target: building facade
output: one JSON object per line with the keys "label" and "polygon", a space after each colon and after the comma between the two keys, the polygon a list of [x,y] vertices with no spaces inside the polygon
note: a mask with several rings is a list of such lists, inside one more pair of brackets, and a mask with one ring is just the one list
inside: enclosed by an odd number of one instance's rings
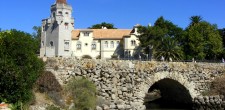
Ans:
{"label": "building facade", "polygon": [[75,57],[80,58],[84,57],[99,58],[116,58],[114,57],[121,58],[132,58],[136,57],[140,54],[139,43],[137,28],[138,24],[131,29],[108,29],[104,27],[101,29],[74,29],[74,19],[72,16],[72,6],[68,5],[66,0],[57,0],[51,7],[51,14],[50,18],[44,19],[42,21],[42,31],[41,40],[40,57]]}

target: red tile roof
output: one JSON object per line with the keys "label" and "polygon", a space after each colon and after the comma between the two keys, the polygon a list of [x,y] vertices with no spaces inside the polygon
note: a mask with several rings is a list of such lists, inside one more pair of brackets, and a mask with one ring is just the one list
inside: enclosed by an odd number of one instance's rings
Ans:
{"label": "red tile roof", "polygon": [[80,33],[82,31],[88,31],[93,32],[93,35],[94,39],[123,39],[124,36],[129,36],[132,30],[130,29],[88,29],[84,30],[73,30],[72,33],[72,39],[79,39]]}
{"label": "red tile roof", "polygon": [[67,4],[67,0],[57,0],[56,3],[61,4]]}

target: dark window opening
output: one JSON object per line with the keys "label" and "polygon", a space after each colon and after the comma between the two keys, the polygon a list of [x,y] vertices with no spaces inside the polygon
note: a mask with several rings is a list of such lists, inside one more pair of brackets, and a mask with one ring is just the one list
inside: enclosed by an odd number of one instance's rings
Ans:
{"label": "dark window opening", "polygon": [[62,11],[57,12],[60,14],[58,15],[62,15]]}
{"label": "dark window opening", "polygon": [[90,33],[88,32],[84,32],[84,36],[89,36]]}
{"label": "dark window opening", "polygon": [[65,29],[68,29],[68,25],[70,24],[66,23],[65,24]]}

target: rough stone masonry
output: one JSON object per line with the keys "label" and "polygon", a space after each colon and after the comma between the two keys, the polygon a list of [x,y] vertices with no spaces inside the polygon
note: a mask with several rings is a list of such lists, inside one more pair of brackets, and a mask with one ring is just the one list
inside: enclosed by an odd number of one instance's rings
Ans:
{"label": "rough stone masonry", "polygon": [[[73,77],[82,76],[87,78],[95,83],[97,87],[98,92],[98,96],[108,103],[106,103],[97,107],[98,110],[108,109],[113,110],[145,110],[144,100],[146,92],[148,94],[148,89],[155,83],[165,78],[173,79],[183,85],[189,92],[193,100],[202,95],[201,93],[209,89],[210,84],[213,79],[223,74],[224,65],[219,63],[209,63],[175,62],[167,62],[133,61],[109,60],[94,60],[90,59],[80,60],[73,58],[48,58],[46,61],[46,70],[51,71],[62,85],[68,83],[69,79]],[[225,103],[222,99],[220,103]]]}

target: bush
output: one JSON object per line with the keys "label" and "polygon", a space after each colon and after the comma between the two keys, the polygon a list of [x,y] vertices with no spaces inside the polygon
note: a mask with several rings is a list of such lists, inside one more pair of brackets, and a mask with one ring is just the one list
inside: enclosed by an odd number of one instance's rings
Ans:
{"label": "bush", "polygon": [[57,80],[55,76],[52,72],[48,71],[45,71],[38,79],[36,82],[36,90],[37,90],[42,93],[46,93],[50,99],[51,99],[55,102],[54,103],[62,107],[66,106],[65,105],[65,103],[61,100],[63,99],[62,96],[62,88],[58,81]]}
{"label": "bush", "polygon": [[82,59],[92,59],[92,57],[88,55],[84,55],[83,57],[82,55]]}
{"label": "bush", "polygon": [[57,80],[54,74],[49,71],[45,71],[38,79],[36,82],[36,89],[42,93],[44,92],[48,92],[47,93],[51,91],[61,92],[62,88],[58,81]]}
{"label": "bush", "polygon": [[225,74],[220,77],[215,79],[212,83],[211,87],[210,94],[212,94],[216,95],[214,94],[219,95],[224,95],[225,97]]}
{"label": "bush", "polygon": [[95,109],[96,105],[96,86],[90,81],[84,78],[82,78],[78,77],[80,78],[75,78],[70,81],[67,85],[65,90],[69,92],[68,93],[71,95],[68,97],[71,97],[73,101],[73,102],[75,105],[75,110],[84,110]]}
{"label": "bush", "polygon": [[113,55],[112,54],[111,59],[116,60],[118,60],[118,55]]}
{"label": "bush", "polygon": [[47,110],[60,110],[60,108],[53,105],[49,105],[46,109]]}
{"label": "bush", "polygon": [[31,35],[26,33],[15,30],[10,30],[12,31],[8,31],[0,32],[0,77],[0,102],[6,99],[9,103],[13,103],[22,102],[22,103],[27,102],[32,98],[32,90],[33,86],[37,79],[40,75],[44,67],[44,64],[42,60],[38,59],[37,55],[35,54],[38,48],[39,48],[35,41],[31,36]]}

